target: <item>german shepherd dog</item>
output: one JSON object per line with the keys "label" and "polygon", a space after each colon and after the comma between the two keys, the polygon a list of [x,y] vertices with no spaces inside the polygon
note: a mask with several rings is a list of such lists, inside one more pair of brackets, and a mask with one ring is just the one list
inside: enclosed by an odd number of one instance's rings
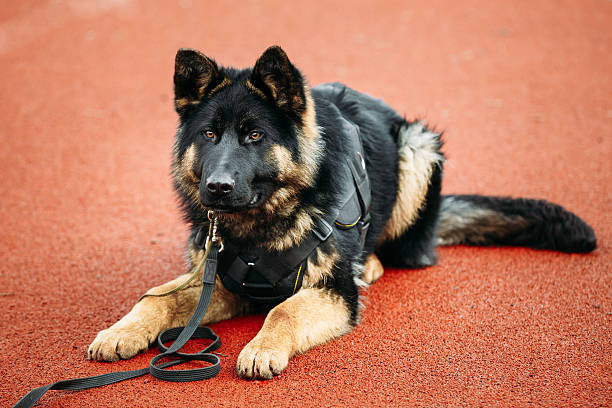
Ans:
{"label": "german shepherd dog", "polygon": [[[325,216],[337,210],[346,181],[345,164],[355,145],[348,134],[346,123],[358,130],[371,196],[368,228],[349,228],[336,221],[330,233],[302,260],[292,292],[266,308],[268,312],[261,330],[237,356],[237,375],[249,379],[270,379],[284,371],[291,357],[349,332],[360,320],[360,290],[383,275],[383,264],[403,268],[422,268],[436,263],[436,245],[509,245],[572,252],[588,252],[597,248],[593,229],[575,215],[557,205],[539,200],[467,195],[440,195],[444,159],[440,134],[418,121],[407,121],[385,103],[335,82],[311,88],[280,47],[272,46],[263,53],[252,68],[242,70],[218,66],[214,60],[193,49],[180,49],[176,55],[174,76],[175,108],[180,119],[174,147],[172,164],[174,184],[191,230],[186,249],[190,271],[201,263],[204,251],[195,238],[207,224],[210,210],[217,216],[219,234],[226,246],[280,255],[302,244]],[[96,336],[88,351],[89,359],[112,361],[130,358],[149,347],[162,330],[186,324],[199,299],[201,283],[196,280],[166,297],[145,297],[122,319]],[[217,278],[212,299],[202,324],[212,323],[261,309],[258,302],[230,288]],[[187,281],[188,273],[148,291],[159,295]]]}

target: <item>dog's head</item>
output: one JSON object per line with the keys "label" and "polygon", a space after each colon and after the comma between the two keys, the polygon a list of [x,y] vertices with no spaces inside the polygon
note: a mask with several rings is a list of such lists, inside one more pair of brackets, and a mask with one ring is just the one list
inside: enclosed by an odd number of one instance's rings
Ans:
{"label": "dog's head", "polygon": [[216,62],[196,50],[180,49],[176,55],[174,81],[175,107],[180,119],[175,147],[173,169],[177,189],[190,206],[220,212],[239,214],[260,209],[270,214],[291,205],[300,190],[312,183],[316,171],[319,148],[319,138],[312,99],[308,87],[299,71],[292,65],[284,51],[279,47],[269,47],[251,69],[239,70],[219,67]]}

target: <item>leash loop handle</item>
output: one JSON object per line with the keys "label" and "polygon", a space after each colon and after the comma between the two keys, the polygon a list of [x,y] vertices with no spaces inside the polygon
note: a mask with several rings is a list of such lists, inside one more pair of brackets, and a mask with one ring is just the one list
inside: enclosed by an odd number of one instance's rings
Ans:
{"label": "leash loop handle", "polygon": [[[206,259],[202,279],[203,288],[200,300],[192,316],[186,326],[166,330],[158,336],[158,347],[162,353],[152,359],[149,367],[151,375],[162,380],[176,382],[196,381],[211,378],[217,375],[220,369],[220,360],[218,356],[209,352],[220,348],[221,343],[219,337],[208,327],[198,327],[209,305],[215,283],[217,266],[217,258],[220,248],[216,242],[211,241],[208,255]],[[166,370],[164,366],[155,364],[165,357],[179,357],[181,362],[176,364],[191,361],[205,361],[212,365],[200,368],[179,370]],[[178,352],[190,338],[195,337],[200,338],[207,338],[214,341],[203,350],[197,353],[182,353]],[[164,341],[176,339],[168,348],[164,345]]]}
{"label": "leash loop handle", "polygon": [[[218,241],[211,241],[208,251],[208,255],[205,259],[204,272],[202,276],[202,292],[194,313],[185,327],[171,328],[161,333],[158,337],[158,347],[162,353],[152,359],[148,367],[137,370],[117,372],[113,372],[96,376],[64,380],[33,389],[14,405],[13,408],[32,408],[48,390],[72,390],[76,391],[103,386],[141,376],[149,373],[156,378],[167,381],[178,382],[194,381],[208,379],[217,375],[220,370],[220,360],[217,355],[210,353],[220,347],[221,343],[218,336],[211,328],[199,326],[208,308],[215,284],[218,253],[221,249]],[[180,353],[179,351],[190,338],[203,338],[212,340],[212,343],[198,353]],[[165,368],[195,360],[210,363],[211,365],[195,369],[177,370],[167,370]],[[168,362],[158,363],[162,358],[179,358]],[[163,343],[171,340],[175,341],[167,348]]]}

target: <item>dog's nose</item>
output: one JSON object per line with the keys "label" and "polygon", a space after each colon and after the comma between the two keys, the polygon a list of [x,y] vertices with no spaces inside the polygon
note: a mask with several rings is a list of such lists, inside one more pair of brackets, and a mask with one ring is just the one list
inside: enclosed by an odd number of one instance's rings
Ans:
{"label": "dog's nose", "polygon": [[229,195],[233,190],[235,184],[234,180],[228,177],[223,177],[218,179],[216,178],[210,178],[207,180],[206,187],[207,191],[212,195],[219,197]]}

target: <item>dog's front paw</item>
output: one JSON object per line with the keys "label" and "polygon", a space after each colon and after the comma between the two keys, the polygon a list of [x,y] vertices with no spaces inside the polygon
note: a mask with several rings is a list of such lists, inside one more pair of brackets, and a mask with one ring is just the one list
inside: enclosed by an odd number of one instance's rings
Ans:
{"label": "dog's front paw", "polygon": [[270,379],[279,374],[287,367],[290,356],[287,345],[280,343],[275,339],[259,338],[259,336],[252,339],[241,352],[237,360],[237,372],[240,377],[247,379]]}
{"label": "dog's front paw", "polygon": [[103,361],[117,361],[121,359],[128,359],[134,356],[141,351],[146,350],[150,343],[148,334],[142,330],[132,328],[119,328],[111,327],[108,329],[100,331],[89,347],[88,352],[88,358],[92,360]]}

